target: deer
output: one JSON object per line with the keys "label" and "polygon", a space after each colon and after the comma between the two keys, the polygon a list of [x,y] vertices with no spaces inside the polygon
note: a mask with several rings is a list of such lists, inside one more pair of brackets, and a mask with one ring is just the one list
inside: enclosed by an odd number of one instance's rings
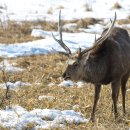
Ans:
{"label": "deer", "polygon": [[69,49],[63,41],[62,36],[62,29],[61,14],[61,10],[59,13],[58,32],[59,30],[60,39],[56,38],[52,32],[52,36],[53,38],[65,51],[58,53],[66,55],[71,61],[71,59],[74,61],[69,64],[68,65],[62,76],[65,80],[79,81],[83,81],[87,83],[91,83],[93,84],[95,89],[94,98],[91,115],[90,116],[90,121],[94,122],[95,120],[95,113],[100,95],[100,93],[102,85],[106,85],[110,83],[111,87],[112,107],[113,113],[114,111],[114,116],[115,120],[116,120],[118,116],[117,105],[118,97],[120,88],[121,88],[122,98],[123,116],[125,116],[126,112],[125,108],[126,86],[126,84],[129,78],[130,74],[130,38],[128,32],[124,29],[119,27],[115,27],[116,17],[116,11],[114,18],[111,22],[110,26],[103,31],[100,37],[96,39],[91,47],[83,49],[79,48],[77,53],[72,54],[71,50]]}

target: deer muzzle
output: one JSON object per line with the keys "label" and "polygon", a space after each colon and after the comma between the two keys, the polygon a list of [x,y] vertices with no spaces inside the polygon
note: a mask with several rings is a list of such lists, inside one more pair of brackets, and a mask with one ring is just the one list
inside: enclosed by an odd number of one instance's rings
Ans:
{"label": "deer muzzle", "polygon": [[69,73],[68,75],[65,71],[62,76],[64,79],[65,80],[69,80],[70,78]]}

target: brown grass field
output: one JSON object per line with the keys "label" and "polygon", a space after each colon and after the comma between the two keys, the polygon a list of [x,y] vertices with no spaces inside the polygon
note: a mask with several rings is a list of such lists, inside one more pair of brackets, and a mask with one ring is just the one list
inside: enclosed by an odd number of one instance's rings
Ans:
{"label": "brown grass field", "polygon": [[[3,109],[9,105],[19,104],[20,105],[28,110],[32,110],[34,108],[39,108],[43,109],[47,108],[50,109],[52,108],[64,110],[65,109],[73,109],[73,105],[79,104],[79,108],[76,108],[75,111],[81,112],[86,118],[90,117],[93,101],[94,92],[94,88],[92,84],[88,84],[81,88],[73,87],[69,88],[63,87],[59,87],[58,85],[62,80],[61,76],[66,67],[66,62],[67,58],[63,56],[56,54],[50,54],[46,55],[43,55],[23,57],[13,58],[8,59],[10,63],[15,63],[15,66],[25,69],[23,70],[25,71],[17,73],[6,73],[6,77],[7,81],[15,82],[19,80],[24,82],[28,82],[32,84],[31,86],[27,87],[21,87],[16,91],[10,90],[8,94],[10,98],[5,100],[5,90],[0,89],[0,108]],[[96,113],[96,120],[94,124],[90,122],[85,124],[75,125],[68,125],[65,130],[130,130],[130,122],[127,120],[130,120],[130,91],[127,91],[126,96],[126,118],[119,123],[114,121],[114,119],[111,106],[112,106],[111,92],[110,85],[102,87],[101,95],[100,98]],[[45,24],[39,23],[27,23],[23,22],[23,23],[19,25],[15,23],[10,21],[11,23],[8,28],[5,29],[1,27],[0,36],[0,43],[6,43],[23,42],[37,39],[30,36],[31,28],[40,25],[43,29]],[[118,104],[119,118],[122,119],[122,104],[121,95],[120,93]],[[54,100],[39,100],[38,97],[44,95],[55,96]],[[57,23],[52,24],[51,22],[45,30],[56,30],[55,24]],[[35,124],[28,124],[26,130],[30,130]],[[3,83],[3,74],[1,70],[0,75],[0,83]],[[127,84],[127,90],[130,89],[130,78]],[[52,88],[48,86],[49,83],[56,83]],[[4,129],[1,125],[0,129]],[[3,103],[2,101],[3,97],[4,98]],[[1,62],[3,59],[1,57]]]}
{"label": "brown grass field", "polygon": [[[2,103],[0,107],[3,108],[8,105],[18,104],[24,107],[28,110],[32,110],[34,108],[42,108],[40,109],[50,108],[48,109],[54,108],[63,110],[66,109],[73,109],[73,105],[79,104],[79,108],[75,109],[77,110],[75,111],[82,112],[86,118],[89,118],[91,112],[94,93],[94,88],[92,84],[88,84],[85,86],[81,88],[74,87],[70,88],[60,87],[56,85],[62,81],[60,77],[66,66],[66,57],[61,56],[56,54],[57,55],[47,55],[35,56],[13,59],[9,59],[10,63],[11,63],[15,62],[17,67],[21,67],[26,70],[25,71],[18,73],[14,73],[10,74],[6,73],[7,77],[8,77],[8,81],[14,82],[20,80],[26,82],[28,82],[32,84],[32,86],[19,88],[17,91],[14,91],[10,90],[9,95],[10,95],[10,99],[5,99],[3,103]],[[94,123],[89,123],[78,125],[68,125],[67,128],[69,130],[75,130],[73,129],[80,130],[94,130],[92,129],[99,130],[128,130],[128,127],[130,127],[130,122],[126,121],[130,119],[130,91],[127,91],[126,98],[126,112],[127,110],[126,118],[127,120],[119,123],[115,122],[113,116],[111,109],[112,104],[111,93],[110,85],[106,85],[108,86],[103,86],[102,89],[99,103],[97,108],[96,115],[96,122]],[[53,96],[56,98],[52,101],[48,100],[39,100],[38,97],[42,95],[46,95]],[[118,118],[122,118],[122,114],[121,93],[119,97],[118,108],[120,117]],[[1,98],[2,100],[5,95],[5,90],[1,89],[0,90],[0,100]],[[55,86],[51,87],[47,85],[52,82],[56,84]],[[127,89],[129,88],[130,90],[130,79],[127,84]],[[0,79],[2,79],[2,72],[1,75],[0,73],[1,77]],[[28,129],[31,127],[29,124]]]}

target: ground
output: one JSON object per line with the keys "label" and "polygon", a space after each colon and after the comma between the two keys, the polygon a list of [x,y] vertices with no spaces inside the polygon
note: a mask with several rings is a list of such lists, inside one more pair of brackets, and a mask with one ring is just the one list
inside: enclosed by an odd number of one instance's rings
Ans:
{"label": "ground", "polygon": [[[93,84],[85,84],[81,87],[74,86],[66,87],[62,87],[58,85],[64,80],[61,77],[67,65],[66,63],[67,57],[57,54],[48,54],[25,56],[19,57],[15,57],[18,50],[11,50],[6,48],[4,49],[9,52],[8,56],[14,51],[14,54],[12,58],[4,57],[1,52],[4,52],[3,45],[7,46],[10,44],[15,46],[15,47],[23,43],[27,44],[26,43],[30,41],[35,41],[41,39],[48,39],[47,44],[55,41],[49,36],[42,36],[36,37],[31,35],[32,29],[40,29],[44,31],[48,31],[56,33],[57,29],[58,14],[60,9],[62,9],[63,27],[64,25],[63,31],[68,33],[69,32],[66,36],[68,39],[65,42],[68,40],[70,45],[76,44],[77,41],[83,41],[80,44],[92,41],[90,37],[87,40],[86,36],[80,38],[76,38],[79,32],[84,33],[87,35],[95,33],[100,35],[102,29],[107,28],[111,18],[113,19],[114,12],[117,12],[117,16],[116,25],[122,27],[126,29],[130,32],[130,24],[129,5],[129,1],[127,0],[116,2],[113,5],[113,0],[101,2],[97,0],[93,0],[91,7],[88,7],[87,3],[82,5],[83,0],[81,3],[72,0],[71,2],[76,2],[73,7],[67,0],[61,1],[57,0],[57,2],[51,1],[37,1],[33,0],[34,4],[33,5],[32,0],[25,1],[23,0],[20,3],[12,0],[11,3],[7,0],[5,4],[0,5],[0,51],[1,56],[0,59],[0,84],[8,81],[12,83],[19,81],[30,83],[31,85],[16,88],[18,89],[12,89],[8,91],[6,96],[7,89],[0,88],[0,111],[5,110],[7,106],[11,107],[14,105],[18,105],[24,108],[29,111],[33,110],[37,108],[42,109],[75,110],[77,112],[81,112],[87,120],[90,116],[91,112],[93,103],[94,92],[94,88]],[[81,124],[67,124],[66,130],[130,130],[130,78],[127,83],[126,104],[126,116],[124,119],[122,116],[122,97],[120,92],[118,103],[118,109],[120,122],[116,122],[113,115],[112,108],[111,88],[110,85],[102,86],[102,89],[99,102],[97,107],[96,116],[96,120],[94,123],[88,122]],[[5,60],[5,59],[12,65],[20,68],[24,70],[14,73],[1,70],[1,62]],[[32,122],[26,125],[24,129],[30,130],[36,126],[36,124]],[[6,130],[9,129],[2,126],[0,126],[0,130]],[[39,41],[36,43],[30,42],[30,44],[36,45]],[[17,8],[14,8],[14,3],[16,3]],[[69,37],[70,33],[75,35]],[[26,46],[25,45],[25,48],[19,48],[25,50]],[[40,47],[44,50],[44,46]],[[73,45],[72,48],[76,48]],[[5,15],[7,18],[4,19]],[[73,38],[73,40],[68,38]],[[76,42],[73,42],[74,39]],[[3,0],[3,4],[5,1]]]}
{"label": "ground", "polygon": [[[15,62],[17,67],[21,67],[27,71],[25,71],[17,73],[13,73],[11,74],[6,73],[7,76],[9,81],[18,81],[18,80],[31,83],[33,85],[32,86],[20,88],[16,91],[10,90],[9,95],[10,95],[9,99],[5,99],[3,103],[2,103],[0,107],[4,108],[9,105],[16,104],[20,104],[18,105],[22,106],[28,110],[32,110],[34,108],[38,108],[36,107],[43,109],[47,108],[49,109],[54,108],[62,110],[69,109],[73,109],[76,111],[83,113],[83,115],[87,118],[89,117],[91,112],[93,100],[94,92],[94,88],[92,84],[88,84],[80,88],[76,87],[59,87],[57,84],[63,80],[60,77],[66,66],[66,57],[56,54],[54,55],[41,55],[37,56],[23,57],[12,59],[10,59],[10,63],[11,63]],[[125,129],[127,130],[129,125],[130,125],[128,121],[123,121],[120,123],[116,123],[113,116],[112,112],[111,103],[112,105],[111,92],[110,85],[106,85],[108,86],[103,86],[102,89],[99,103],[97,108],[96,115],[96,122],[94,123],[89,123],[78,125],[69,125],[68,124],[67,129],[71,130],[76,129],[84,129],[84,130],[88,129],[111,130],[115,129],[116,130],[120,129],[124,130]],[[126,113],[127,111],[126,118],[128,120],[130,120],[130,91],[127,91],[126,98]],[[54,100],[39,100],[38,97],[42,95],[54,96]],[[122,118],[122,114],[121,93],[119,97],[118,108],[120,117],[118,118]],[[2,100],[5,95],[5,90],[1,89],[0,92],[1,93],[0,100],[1,98]],[[130,79],[127,84],[127,90],[130,89]],[[47,85],[51,83],[55,83],[55,85],[51,87]],[[26,127],[31,127],[32,125],[32,124],[28,126]]]}

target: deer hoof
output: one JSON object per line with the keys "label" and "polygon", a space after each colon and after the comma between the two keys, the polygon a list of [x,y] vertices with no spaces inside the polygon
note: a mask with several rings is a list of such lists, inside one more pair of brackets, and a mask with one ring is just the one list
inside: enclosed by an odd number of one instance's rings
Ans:
{"label": "deer hoof", "polygon": [[92,116],[89,120],[89,122],[95,122],[95,118],[93,117]]}

